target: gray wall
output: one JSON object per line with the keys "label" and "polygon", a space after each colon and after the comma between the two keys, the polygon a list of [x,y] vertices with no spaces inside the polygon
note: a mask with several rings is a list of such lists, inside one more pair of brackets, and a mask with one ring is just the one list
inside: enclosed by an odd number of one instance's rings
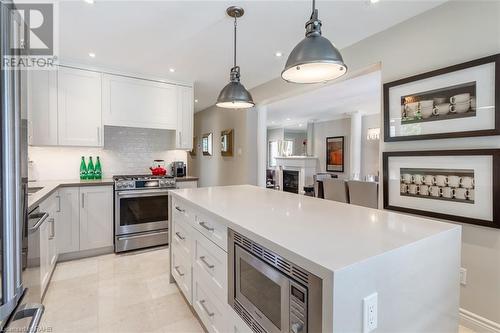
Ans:
{"label": "gray wall", "polygon": [[[350,118],[314,123],[314,139],[313,148],[314,156],[319,158],[320,172],[326,171],[326,138],[334,136],[344,136],[344,173],[335,173],[341,178],[349,178],[350,172]],[[379,127],[379,114],[367,115],[362,117],[362,136],[361,159],[361,176],[363,177],[369,174],[378,174],[379,166],[379,141],[366,141],[367,128]]]}
{"label": "gray wall", "polygon": [[[257,122],[256,113],[254,109],[244,110],[223,109],[214,106],[194,114],[194,135],[197,139],[196,156],[192,158],[188,153],[188,162],[189,174],[200,178],[198,183],[200,187],[209,186],[247,184],[256,184],[256,160],[257,156],[256,145],[256,135],[255,137]],[[234,153],[232,157],[222,157],[220,151],[220,145],[221,131],[226,129],[234,129]],[[213,156],[203,156],[201,150],[201,139],[202,135],[208,133],[213,133]]]}
{"label": "gray wall", "polygon": [[[500,1],[450,1],[445,4],[368,38],[341,51],[350,70],[359,70],[380,62],[383,83],[432,70],[486,56],[500,52]],[[463,224],[462,247],[462,266],[467,269],[467,286],[461,286],[461,308],[500,324],[500,230],[491,228]],[[434,140],[382,143],[381,151],[442,149],[500,148],[500,136]],[[455,40],[470,41],[470,47],[460,47]]]}

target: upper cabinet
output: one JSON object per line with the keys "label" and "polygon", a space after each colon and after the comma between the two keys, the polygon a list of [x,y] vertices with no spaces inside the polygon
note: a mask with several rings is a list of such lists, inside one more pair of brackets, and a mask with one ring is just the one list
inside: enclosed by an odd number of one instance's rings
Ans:
{"label": "upper cabinet", "polygon": [[103,74],[103,119],[104,125],[136,127],[163,129],[175,130],[177,125],[177,110],[178,106],[177,95],[177,86],[160,82],[133,78],[116,75]]}
{"label": "upper cabinet", "polygon": [[176,144],[176,148],[186,150],[192,150],[193,146],[193,101],[193,87],[178,86],[178,106],[177,121]]}
{"label": "upper cabinet", "polygon": [[103,146],[104,136],[104,125],[160,129],[176,131],[175,145],[177,149],[191,150],[193,143],[193,87],[110,74],[64,66],[59,66],[57,70],[29,71],[27,78],[27,100],[29,136],[29,144],[37,146],[78,146],[99,147]]}
{"label": "upper cabinet", "polygon": [[102,136],[103,131],[101,105],[101,73],[78,69],[64,67],[60,67],[58,71],[58,129],[59,145],[78,146],[102,146],[103,141]]}
{"label": "upper cabinet", "polygon": [[50,146],[58,144],[57,127],[57,71],[47,70],[32,70],[27,72],[27,106],[29,123],[28,143],[31,145]]}

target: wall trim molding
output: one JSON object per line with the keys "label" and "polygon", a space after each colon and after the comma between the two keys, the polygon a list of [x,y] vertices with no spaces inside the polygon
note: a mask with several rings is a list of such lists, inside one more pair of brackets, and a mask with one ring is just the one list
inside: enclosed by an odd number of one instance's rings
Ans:
{"label": "wall trim molding", "polygon": [[462,308],[460,308],[459,311],[460,324],[478,333],[500,333],[500,323],[497,323],[485,318],[478,315]]}

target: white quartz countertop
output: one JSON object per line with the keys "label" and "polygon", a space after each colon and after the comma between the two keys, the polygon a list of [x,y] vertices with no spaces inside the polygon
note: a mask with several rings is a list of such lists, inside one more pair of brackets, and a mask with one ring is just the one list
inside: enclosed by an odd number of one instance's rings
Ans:
{"label": "white quartz countertop", "polygon": [[293,254],[333,272],[372,257],[413,243],[431,236],[462,227],[458,225],[393,212],[368,208],[247,185],[182,189],[170,192],[176,196],[186,199],[203,210],[222,218],[232,228],[248,237],[257,236],[262,240],[267,240],[285,252]]}

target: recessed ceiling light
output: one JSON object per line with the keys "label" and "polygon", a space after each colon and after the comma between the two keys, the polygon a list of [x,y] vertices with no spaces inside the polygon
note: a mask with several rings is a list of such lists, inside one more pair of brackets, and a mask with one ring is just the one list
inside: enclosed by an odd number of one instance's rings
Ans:
{"label": "recessed ceiling light", "polygon": [[169,71],[172,73],[176,72],[175,71],[175,69],[173,68],[169,68]]}
{"label": "recessed ceiling light", "polygon": [[286,118],[287,121],[290,121],[292,119],[290,118]]}
{"label": "recessed ceiling light", "polygon": [[197,103],[198,103],[198,99],[195,99],[194,102]]}
{"label": "recessed ceiling light", "polygon": [[88,57],[95,58],[96,56],[96,54],[92,52],[91,52],[87,54],[90,56]]}
{"label": "recessed ceiling light", "polygon": [[85,2],[89,4],[93,4],[94,2],[94,0],[84,0]]}
{"label": "recessed ceiling light", "polygon": [[275,121],[271,121],[271,124],[275,124]]}
{"label": "recessed ceiling light", "polygon": [[373,3],[377,3],[381,0],[370,0],[370,3],[375,4]]}
{"label": "recessed ceiling light", "polygon": [[282,57],[283,53],[282,55],[282,52],[278,51],[276,53],[275,51],[275,56],[278,57]]}
{"label": "recessed ceiling light", "polygon": [[299,124],[299,127],[302,127],[303,125],[304,124]]}

